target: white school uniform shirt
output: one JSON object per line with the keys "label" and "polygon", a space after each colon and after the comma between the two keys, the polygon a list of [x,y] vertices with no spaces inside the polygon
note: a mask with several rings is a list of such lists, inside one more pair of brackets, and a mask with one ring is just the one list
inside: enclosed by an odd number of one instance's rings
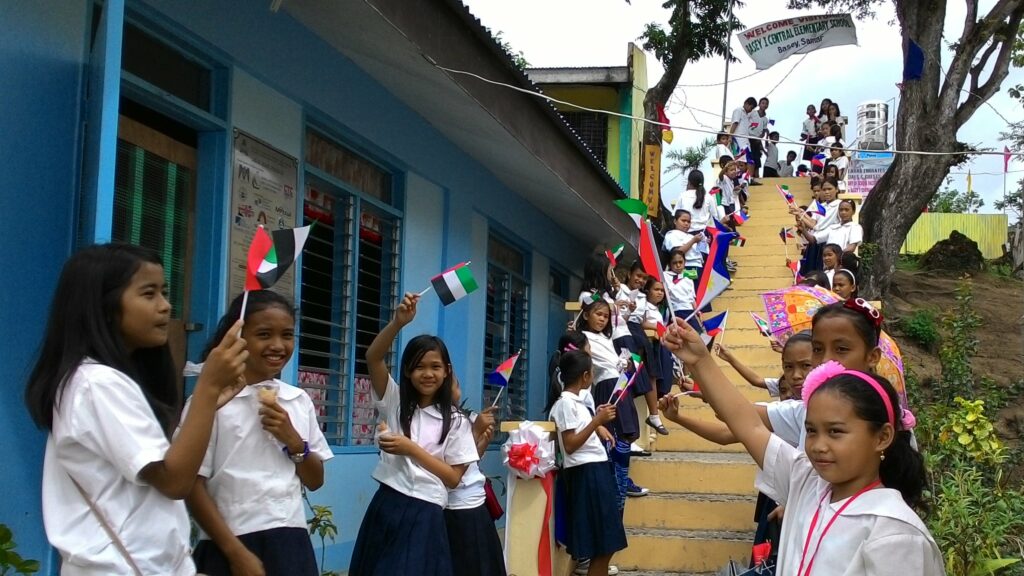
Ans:
{"label": "white school uniform shirt", "polygon": [[[688,232],[684,232],[679,230],[671,230],[665,234],[663,242],[663,249],[668,253],[678,247],[685,245],[695,235]],[[701,256],[700,249],[701,244],[707,242],[702,233],[699,241],[694,243],[685,253],[685,267],[699,267],[703,266],[703,260]]]}
{"label": "white school uniform shirt", "polygon": [[593,380],[596,383],[610,379],[617,379],[620,373],[619,364],[619,356],[615,351],[614,345],[612,339],[603,334],[584,330],[583,333],[588,339],[590,345],[594,371]]}
{"label": "white school uniform shirt", "polygon": [[[258,412],[260,405],[255,387],[250,384],[216,413],[210,441],[198,473],[207,479],[206,487],[220,514],[234,535],[239,535],[276,528],[308,528],[301,492],[302,488],[295,465],[283,451],[284,446],[263,429]],[[333,453],[320,428],[313,402],[305,391],[275,378],[272,382],[278,386],[277,402],[287,413],[294,428],[309,445],[310,454],[325,462],[333,457]],[[191,407],[191,397],[186,404],[182,419]],[[200,528],[200,539],[211,539]]]}
{"label": "white school uniform shirt", "polygon": [[553,406],[550,412],[550,417],[556,424],[558,442],[563,455],[563,468],[569,468],[589,463],[605,462],[609,459],[596,431],[587,437],[581,446],[574,452],[570,454],[565,448],[562,436],[562,432],[571,430],[575,432],[580,432],[589,425],[593,418],[592,414],[582,397],[570,391],[563,391]]}
{"label": "white school uniform shirt", "polygon": [[854,243],[860,243],[863,239],[863,230],[860,224],[852,221],[845,223],[836,222],[824,230],[816,230],[813,232],[816,242],[823,245],[828,244],[837,244],[845,251],[848,245]]}
{"label": "white school uniform shirt", "polygon": [[829,282],[829,286],[831,287],[836,270],[837,269],[826,269],[828,270],[824,270],[824,272],[827,277]]}
{"label": "white school uniform shirt", "polygon": [[665,289],[670,294],[669,303],[673,312],[686,310],[691,311],[695,308],[696,297],[695,293],[694,282],[683,274],[679,274],[669,271],[665,271]]}
{"label": "white school uniform shirt", "polygon": [[819,515],[806,552],[805,568],[816,548],[812,573],[817,575],[854,576],[940,576],[945,574],[942,554],[922,521],[905,503],[897,490],[879,487],[865,492],[846,508],[819,543],[819,538],[824,528],[847,500],[829,503],[829,498],[821,499],[831,487],[814,470],[806,454],[773,435],[766,449],[762,470],[758,472],[755,484],[759,490],[785,507],[776,573],[782,576],[796,575],[806,539],[816,510]]}
{"label": "white school uniform shirt", "polygon": [[645,317],[645,313],[648,305],[646,294],[641,290],[636,290],[635,296],[630,293],[636,306],[629,316],[628,322],[642,325]]}
{"label": "white school uniform shirt", "polygon": [[812,218],[817,222],[813,231],[825,230],[834,223],[838,221],[838,207],[841,202],[838,198],[826,204],[825,205],[826,213],[822,215],[816,212],[812,214]]}
{"label": "white school uniform shirt", "polygon": [[780,378],[772,378],[764,377],[763,382],[770,396],[775,397],[780,397]]}
{"label": "white school uniform shirt", "polygon": [[780,401],[759,403],[767,408],[767,415],[774,434],[787,443],[803,451],[805,443],[806,433],[805,421],[806,417],[806,406],[802,400],[792,399]]}
{"label": "white school uniform shirt", "polygon": [[721,157],[726,156],[732,157],[732,151],[730,147],[726,145],[722,144],[716,144],[714,153],[715,155],[714,157],[716,161],[719,161]]}
{"label": "white school uniform shirt", "polygon": [[[628,337],[630,334],[627,323],[630,311],[627,307],[623,309],[618,307],[616,300],[629,300],[628,291],[623,295],[621,286],[616,294],[616,298],[612,298],[609,294],[605,293],[601,296],[608,303],[611,311],[609,322],[612,328],[612,341],[616,340],[621,337]],[[584,290],[580,292],[579,301],[581,305],[589,301],[593,291]]]}
{"label": "white school uniform shirt", "polygon": [[657,323],[659,322],[665,325],[668,325],[668,320],[658,307],[657,305],[653,304],[648,301],[645,318],[645,322]]}
{"label": "white school uniform shirt", "polygon": [[[425,408],[416,407],[410,425],[410,438],[432,456],[452,466],[471,463],[479,460],[469,419],[460,413],[452,412],[450,431],[443,441],[439,443],[443,422],[441,414],[436,406],[431,405]],[[444,507],[448,505],[448,489],[439,478],[422,467],[411,457],[390,454],[380,451],[380,460],[372,475],[374,479],[403,494]],[[403,434],[399,418],[400,404],[399,385],[390,376],[383,398],[377,398],[374,391],[374,403],[379,413],[379,418],[387,424],[389,434]]]}
{"label": "white school uniform shirt", "polygon": [[741,106],[732,112],[731,123],[738,124],[733,135],[741,152],[745,148],[749,147],[749,141],[751,120],[751,114],[757,114],[753,111],[748,114]]}
{"label": "white school uniform shirt", "polygon": [[840,192],[844,192],[847,190],[846,173],[844,173],[848,170],[849,164],[849,158],[845,154],[836,159],[832,159],[829,161],[829,165],[835,165],[839,171],[842,177],[838,179],[838,187]]}
{"label": "white school uniform shirt", "polygon": [[793,177],[794,173],[794,167],[790,164],[783,164],[779,169],[779,176],[785,178]]}
{"label": "white school uniform shirt", "polygon": [[122,542],[134,562],[144,574],[190,576],[196,573],[189,546],[190,526],[184,501],[169,499],[140,478],[139,474],[149,463],[163,461],[170,444],[138,384],[122,372],[87,359],[72,372],[54,409],[52,431],[48,436],[43,466],[42,491],[43,520],[49,542],[60,551],[62,558],[61,576],[132,575],[132,570],[72,482],[72,476],[81,486]]}
{"label": "white school uniform shirt", "polygon": [[802,126],[802,135],[808,137],[812,137],[817,134],[820,123],[816,118],[808,117],[804,119]]}
{"label": "white school uniform shirt", "polygon": [[682,191],[676,204],[675,209],[684,209],[691,213],[691,220],[690,233],[697,233],[702,231],[712,224],[711,221],[712,217],[722,218],[721,213],[714,197],[709,191],[705,191],[704,202],[700,208],[693,207],[697,197],[697,191],[692,189],[687,189]]}
{"label": "white school uniform shirt", "polygon": [[769,168],[773,168],[778,171],[779,167],[778,148],[776,143],[769,141],[765,148],[766,156],[764,163],[764,167]]}
{"label": "white school uniform shirt", "polygon": [[[477,462],[472,462],[468,467],[456,488],[449,490],[447,508],[454,510],[477,508],[485,503],[486,497],[485,488],[486,478],[480,470]],[[473,413],[468,416],[471,423],[475,423],[478,413]]]}
{"label": "white school uniform shirt", "polygon": [[738,199],[739,195],[735,189],[736,187],[733,181],[729,177],[724,177],[715,184],[722,190],[722,206],[732,206],[734,210],[739,209]]}

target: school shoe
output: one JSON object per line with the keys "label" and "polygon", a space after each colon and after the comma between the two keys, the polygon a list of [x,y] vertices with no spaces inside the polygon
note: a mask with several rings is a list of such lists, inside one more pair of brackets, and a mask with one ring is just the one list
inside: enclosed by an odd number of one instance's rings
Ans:
{"label": "school shoe", "polygon": [[648,451],[642,448],[637,444],[633,442],[630,447],[630,452],[631,456],[638,456],[642,457],[651,456],[651,452]]}
{"label": "school shoe", "polygon": [[654,416],[647,416],[646,421],[647,425],[654,429],[658,434],[664,435],[668,435],[669,431],[660,420],[657,421],[653,420]]}
{"label": "school shoe", "polygon": [[648,495],[651,491],[649,489],[641,487],[634,482],[631,478],[627,479],[628,483],[626,490],[626,495],[632,497],[640,497]]}
{"label": "school shoe", "polygon": [[[588,559],[578,561],[577,565],[573,572],[574,575],[586,576],[589,570],[590,560]],[[609,576],[616,576],[620,573],[618,567],[614,565],[609,565],[608,572]]]}

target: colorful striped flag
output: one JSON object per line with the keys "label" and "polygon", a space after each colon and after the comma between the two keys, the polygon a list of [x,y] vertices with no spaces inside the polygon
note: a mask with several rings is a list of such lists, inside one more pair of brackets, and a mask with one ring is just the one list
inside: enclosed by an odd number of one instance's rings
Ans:
{"label": "colorful striped flag", "polygon": [[823,167],[826,161],[826,157],[824,153],[819,153],[812,157],[811,162],[813,166],[819,167]]}
{"label": "colorful striped flag", "polygon": [[269,289],[283,276],[299,256],[312,226],[288,229],[276,230],[268,234],[261,225],[256,231],[248,251],[246,276],[244,289],[247,291]]}
{"label": "colorful striped flag", "polygon": [[709,255],[701,276],[696,287],[696,310],[702,309],[725,290],[731,282],[730,276],[726,264],[729,244],[737,234],[720,232],[712,238]]}
{"label": "colorful striped flag", "polygon": [[750,219],[748,215],[744,214],[742,210],[738,210],[733,212],[731,216],[733,221],[736,226],[741,226]]}
{"label": "colorful striped flag", "polygon": [[625,243],[621,243],[609,250],[606,250],[605,253],[612,267],[616,267],[618,262],[618,258],[623,254]]}
{"label": "colorful striped flag", "polygon": [[1011,157],[1011,152],[1008,146],[1004,146],[1003,156],[1004,162],[1004,174],[1008,172],[1008,168]]}
{"label": "colorful striped flag", "polygon": [[769,323],[761,317],[755,313],[751,312],[750,314],[758,329],[761,334],[766,337],[771,337],[772,333],[771,332]]}
{"label": "colorful striped flag", "polygon": [[488,381],[499,386],[503,387],[507,386],[515,366],[520,356],[521,352],[514,355],[503,362],[493,372],[488,375]]}
{"label": "colorful striped flag", "polygon": [[703,321],[704,328],[707,335],[713,337],[724,332],[729,312],[726,309],[726,311],[712,318]]}
{"label": "colorful striped flag", "polygon": [[629,198],[631,199],[625,199],[615,200],[614,202],[618,207],[629,215],[633,219],[635,224],[639,227],[641,222],[647,213],[648,209],[646,204],[642,200]]}
{"label": "colorful striped flag", "polygon": [[823,216],[827,213],[826,207],[820,203],[816,198],[813,204],[808,207],[807,213],[816,213]]}
{"label": "colorful striped flag", "polygon": [[431,279],[432,286],[445,307],[466,296],[477,289],[478,285],[472,274],[467,262],[463,262],[440,274]]}
{"label": "colorful striped flag", "polygon": [[793,196],[789,191],[788,186],[783,186],[777,185],[776,188],[780,194],[788,204],[794,204],[795,200]]}
{"label": "colorful striped flag", "polygon": [[745,246],[746,242],[746,238],[742,236],[737,236],[736,238],[732,240],[731,245],[734,246],[741,247]]}

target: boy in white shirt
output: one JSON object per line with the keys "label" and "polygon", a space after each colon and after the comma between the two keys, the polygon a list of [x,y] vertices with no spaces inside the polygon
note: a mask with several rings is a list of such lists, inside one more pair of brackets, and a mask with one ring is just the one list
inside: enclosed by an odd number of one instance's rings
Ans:
{"label": "boy in white shirt", "polygon": [[779,177],[779,164],[777,143],[779,138],[779,133],[773,130],[769,135],[765,149],[764,173],[763,177]]}
{"label": "boy in white shirt", "polygon": [[786,163],[779,169],[779,176],[785,178],[794,177],[794,168],[793,164],[797,158],[797,154],[793,151],[788,151],[786,158]]}

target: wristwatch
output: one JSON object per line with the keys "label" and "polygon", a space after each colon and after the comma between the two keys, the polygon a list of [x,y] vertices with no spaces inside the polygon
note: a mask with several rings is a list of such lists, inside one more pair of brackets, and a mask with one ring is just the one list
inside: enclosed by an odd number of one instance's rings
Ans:
{"label": "wristwatch", "polygon": [[284,446],[282,450],[289,459],[293,462],[297,464],[302,463],[309,454],[310,451],[308,441],[303,441],[303,451],[300,453],[291,454],[287,446]]}

